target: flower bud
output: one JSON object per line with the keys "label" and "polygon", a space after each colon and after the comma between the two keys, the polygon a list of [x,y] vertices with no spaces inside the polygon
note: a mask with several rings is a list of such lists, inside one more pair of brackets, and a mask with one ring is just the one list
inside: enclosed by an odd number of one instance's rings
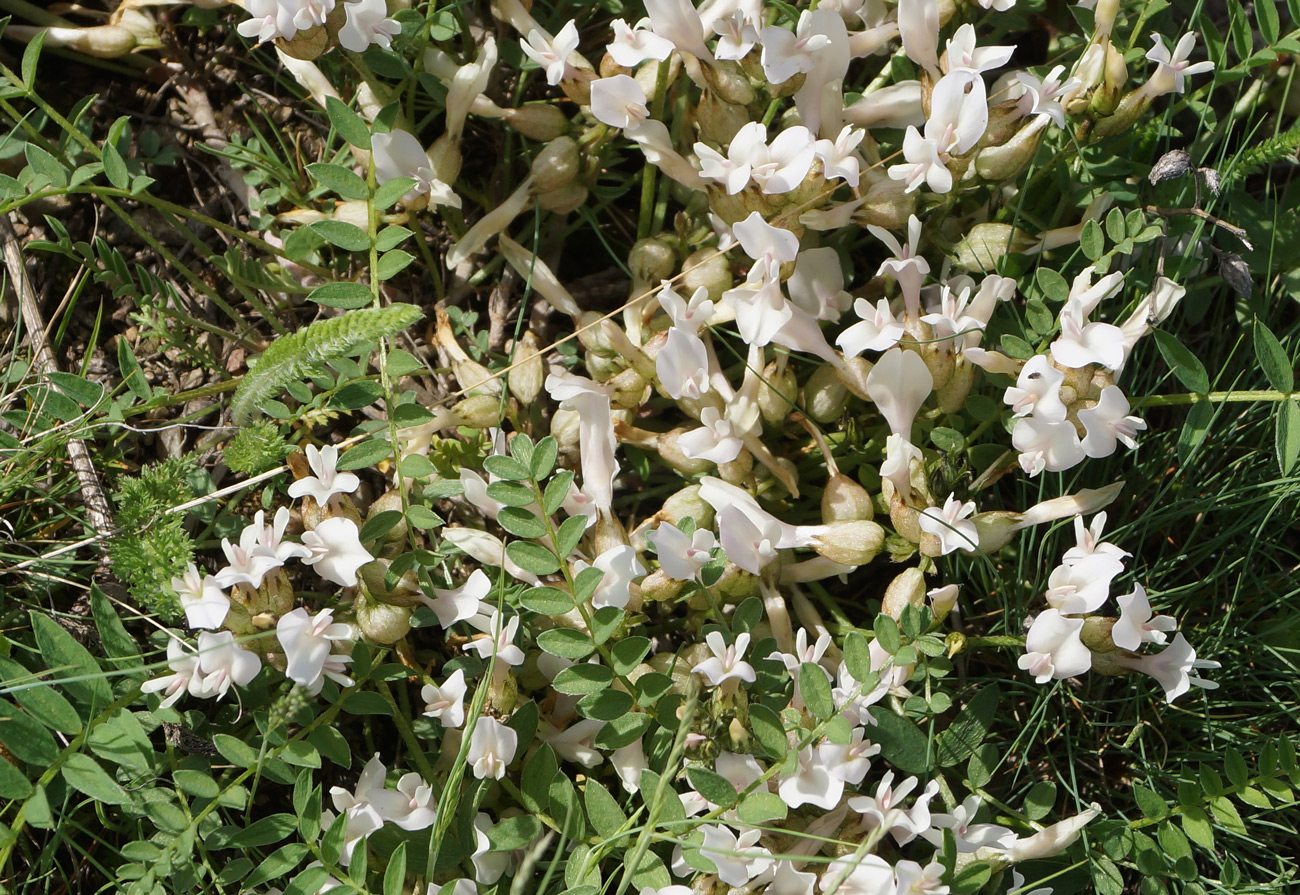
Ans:
{"label": "flower bud", "polygon": [[661,458],[670,468],[682,475],[691,477],[705,474],[710,470],[713,464],[710,460],[687,458],[678,444],[679,437],[692,429],[680,427],[658,435],[655,447]]}
{"label": "flower bud", "polygon": [[[640,240],[634,244],[628,255],[628,267],[634,279],[633,294],[638,295],[652,284],[656,284],[672,276],[677,264],[677,255],[674,249],[660,238],[648,238]],[[634,284],[640,284],[639,288]]]}
{"label": "flower bud", "polygon": [[719,99],[727,103],[744,106],[754,101],[756,93],[749,77],[738,62],[730,60],[717,60],[712,64],[704,67],[703,72],[706,80]]}
{"label": "flower bud", "polygon": [[363,591],[356,598],[354,605],[357,623],[364,637],[369,641],[377,644],[386,645],[394,643],[410,632],[411,608],[388,605],[374,599]]}
{"label": "flower bud", "polygon": [[959,355],[955,360],[953,371],[947,383],[937,391],[938,405],[943,413],[958,413],[962,411],[974,383],[977,367]]}
{"label": "flower bud", "polygon": [[577,142],[571,137],[564,136],[556,138],[546,145],[534,160],[532,166],[532,174],[535,179],[533,190],[535,194],[541,195],[558,189],[572,182],[580,171],[581,165],[581,153]]}
{"label": "flower bud", "polygon": [[500,399],[491,395],[477,395],[462,400],[453,406],[452,410],[456,420],[449,424],[482,429],[497,426],[501,419]]}
{"label": "flower bud", "polygon": [[821,423],[828,423],[838,419],[843,413],[849,397],[849,391],[840,380],[838,372],[834,367],[827,364],[818,366],[805,384],[802,405],[805,413],[812,419]]}
{"label": "flower bud", "polygon": [[960,585],[954,583],[929,590],[926,595],[931,602],[932,612],[934,618],[940,621],[946,618],[955,606]]}
{"label": "flower bud", "polygon": [[680,594],[685,582],[669,577],[662,569],[657,569],[642,580],[640,587],[643,600],[653,602],[668,602],[674,600]]}
{"label": "flower bud", "polygon": [[713,526],[715,512],[712,506],[700,496],[698,485],[689,485],[669,496],[664,502],[662,509],[655,517],[676,526],[683,519],[690,517],[695,521],[697,528]]}
{"label": "flower bud", "polygon": [[607,358],[618,357],[618,351],[611,341],[608,334],[602,324],[603,315],[595,311],[585,311],[579,319],[578,340],[588,351]]}
{"label": "flower bud", "polygon": [[874,506],[870,495],[862,485],[845,474],[838,472],[830,477],[824,490],[821,501],[821,513],[823,523],[846,521],[871,520],[874,515]]}
{"label": "flower bud", "polygon": [[890,496],[890,518],[896,533],[901,537],[914,544],[920,544],[923,532],[919,524],[919,512],[914,508],[907,505],[893,489],[892,484],[886,479],[882,484]]}
{"label": "flower bud", "polygon": [[747,571],[741,569],[733,563],[727,561],[722,574],[714,586],[716,590],[730,602],[738,602],[758,592],[759,588],[759,581],[758,577]]}
{"label": "flower bud", "polygon": [[920,608],[924,606],[926,591],[925,577],[919,568],[913,567],[902,571],[890,582],[883,597],[882,612],[897,620],[901,619],[903,611],[908,604]]}
{"label": "flower bud", "polygon": [[1105,50],[1102,82],[1094,92],[1088,108],[1089,113],[1096,117],[1104,117],[1115,110],[1120,96],[1128,81],[1128,74],[1123,55],[1112,45],[1107,43]]}
{"label": "flower bud", "polygon": [[580,418],[576,411],[561,408],[556,410],[552,416],[550,434],[556,438],[561,450],[576,450],[579,442],[579,436]]}
{"label": "flower bud", "polygon": [[696,119],[699,126],[699,134],[702,139],[718,146],[728,145],[742,127],[750,121],[750,114],[745,106],[727,102],[712,91],[705,90],[702,95],[696,110]]}
{"label": "flower bud", "polygon": [[1016,532],[1020,530],[1023,514],[1006,511],[988,511],[975,514],[971,519],[976,528],[981,552],[992,555],[1009,544]]}
{"label": "flower bud", "polygon": [[608,381],[613,390],[611,398],[611,406],[615,408],[632,409],[638,409],[649,398],[651,385],[640,372],[633,368],[628,368],[619,372]]}
{"label": "flower bud", "polygon": [[507,384],[512,395],[525,407],[535,403],[540,393],[545,375],[545,369],[541,353],[538,348],[538,341],[534,333],[530,330],[524,332],[515,347],[512,364],[507,376]]}
{"label": "flower bud", "polygon": [[779,365],[774,361],[768,364],[764,370],[757,397],[757,403],[764,420],[771,424],[777,424],[783,422],[795,407],[798,394],[798,384],[794,373],[789,364]]}
{"label": "flower bud", "polygon": [[855,566],[865,565],[877,556],[884,545],[885,531],[880,525],[872,521],[860,520],[832,523],[826,526],[824,532],[814,536],[812,547],[819,554],[835,562]]}
{"label": "flower bud", "polygon": [[1084,625],[1080,634],[1082,643],[1095,654],[1114,652],[1117,648],[1112,638],[1112,629],[1119,619],[1112,617],[1088,616],[1084,621]]}
{"label": "flower bud", "polygon": [[698,288],[705,287],[710,300],[716,303],[720,302],[722,294],[733,287],[733,279],[726,255],[714,249],[702,249],[693,253],[687,258],[682,267],[683,272],[681,294],[689,299]]}
{"label": "flower bud", "polygon": [[1010,139],[1000,145],[987,147],[980,151],[976,158],[976,171],[981,178],[996,183],[1011,179],[1029,164],[1036,152],[1049,119],[1041,114],[1020,128]]}
{"label": "flower bud", "polygon": [[955,247],[955,260],[959,266],[972,271],[979,270],[987,273],[995,271],[997,262],[1008,253],[1019,253],[1027,251],[1035,245],[1035,240],[1026,232],[1009,224],[988,222],[975,225]]}
{"label": "flower bud", "polygon": [[571,212],[585,203],[589,194],[587,187],[574,181],[563,186],[537,196],[537,202],[543,209],[561,214]]}
{"label": "flower bud", "polygon": [[547,103],[527,105],[517,108],[503,110],[506,123],[528,139],[548,143],[566,134],[570,127],[570,121],[556,106]]}
{"label": "flower bud", "polygon": [[718,464],[719,477],[730,484],[741,486],[746,482],[753,470],[754,462],[754,455],[749,450],[742,450],[734,460]]}
{"label": "flower bud", "polygon": [[[372,503],[367,513],[367,521],[374,518],[381,513],[391,511],[404,512],[402,495],[397,489],[390,489]],[[380,546],[402,542],[407,536],[409,527],[404,514],[380,539]]]}

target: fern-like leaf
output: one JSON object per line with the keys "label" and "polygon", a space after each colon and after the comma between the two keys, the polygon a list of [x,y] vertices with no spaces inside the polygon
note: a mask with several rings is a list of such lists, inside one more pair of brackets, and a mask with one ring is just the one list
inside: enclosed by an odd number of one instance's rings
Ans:
{"label": "fern-like leaf", "polygon": [[419,309],[409,304],[397,304],[385,308],[356,310],[340,317],[318,321],[288,336],[273,341],[242,380],[233,397],[231,407],[234,424],[242,426],[250,422],[260,404],[277,396],[289,382],[303,379],[311,366],[355,353],[367,344],[397,333],[410,326],[424,315]]}
{"label": "fern-like leaf", "polygon": [[1270,138],[1247,150],[1240,155],[1230,169],[1228,180],[1235,181],[1245,177],[1267,166],[1286,159],[1295,157],[1300,148],[1300,121],[1296,121],[1290,128],[1274,137]]}

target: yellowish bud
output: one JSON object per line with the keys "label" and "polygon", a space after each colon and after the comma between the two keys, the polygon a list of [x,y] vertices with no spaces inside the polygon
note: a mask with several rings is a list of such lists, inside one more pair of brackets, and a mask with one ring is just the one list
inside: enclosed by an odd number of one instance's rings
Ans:
{"label": "yellowish bud", "polygon": [[887,587],[882,604],[882,611],[896,620],[901,618],[904,609],[908,604],[920,608],[924,606],[926,590],[925,577],[919,568],[911,567],[898,574]]}
{"label": "yellowish bud", "polygon": [[826,531],[814,537],[812,547],[819,554],[835,562],[853,566],[865,565],[877,556],[884,545],[885,531],[880,525],[872,521],[860,520],[832,523],[826,526]]}

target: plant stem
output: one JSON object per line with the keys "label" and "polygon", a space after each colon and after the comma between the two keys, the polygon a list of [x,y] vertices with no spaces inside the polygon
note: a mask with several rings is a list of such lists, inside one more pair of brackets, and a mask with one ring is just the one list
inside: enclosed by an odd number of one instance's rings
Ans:
{"label": "plant stem", "polygon": [[1158,407],[1188,405],[1203,403],[1217,404],[1232,403],[1276,403],[1300,398],[1300,392],[1282,392],[1275,390],[1244,390],[1242,391],[1217,391],[1205,393],[1191,393],[1168,395],[1153,395],[1138,399],[1133,402],[1134,408]]}

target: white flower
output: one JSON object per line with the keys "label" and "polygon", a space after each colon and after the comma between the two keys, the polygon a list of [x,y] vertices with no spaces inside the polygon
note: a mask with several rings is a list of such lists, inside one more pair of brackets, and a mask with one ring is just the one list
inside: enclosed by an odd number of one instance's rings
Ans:
{"label": "white flower", "polygon": [[649,768],[644,752],[642,739],[638,738],[633,743],[615,750],[611,754],[609,759],[625,791],[632,793],[638,792],[640,788],[641,773]]}
{"label": "white flower", "polygon": [[903,323],[895,318],[886,299],[879,299],[874,309],[866,299],[857,298],[853,307],[860,320],[843,331],[836,339],[836,343],[849,357],[855,357],[866,351],[885,351],[896,345],[904,333]]}
{"label": "white flower", "polygon": [[1117,368],[1124,360],[1123,335],[1119,327],[1106,323],[1086,321],[1088,312],[1080,299],[1070,298],[1062,309],[1059,319],[1061,334],[1050,346],[1053,359],[1062,366],[1080,368],[1095,363],[1111,369]]}
{"label": "white flower", "polygon": [[567,59],[578,47],[580,41],[575,21],[570,19],[563,27],[557,36],[551,40],[545,33],[535,29],[528,32],[526,41],[521,41],[521,46],[525,54],[546,71],[547,83],[551,86],[559,85],[566,75],[568,67]]}
{"label": "white flower", "polygon": [[1116,646],[1131,651],[1137,651],[1144,642],[1165,645],[1167,632],[1175,631],[1177,624],[1172,617],[1154,615],[1142,584],[1135,583],[1133,592],[1116,598],[1120,609],[1120,617],[1111,630],[1112,639]]}
{"label": "white flower", "polygon": [[1142,419],[1129,414],[1130,405],[1122,390],[1113,384],[1103,389],[1095,407],[1078,410],[1078,416],[1086,431],[1082,444],[1086,454],[1093,458],[1105,457],[1114,453],[1118,441],[1123,443],[1132,450],[1137,447],[1136,434],[1147,429],[1147,424]]}
{"label": "white flower", "polygon": [[906,811],[902,807],[903,801],[920,782],[916,776],[906,778],[896,788],[892,785],[895,774],[891,769],[885,773],[873,796],[863,796],[851,798],[848,803],[850,808],[862,815],[862,824],[867,829],[886,827],[899,845],[904,845],[930,826],[929,802],[938,791],[938,781],[931,781],[916,799],[912,808]]}
{"label": "white flower", "polygon": [[579,442],[583,483],[582,487],[600,509],[609,510],[613,499],[613,482],[620,468],[616,458],[616,442],[610,400],[611,391],[608,387],[586,378],[567,373],[559,374],[548,374],[545,384],[548,394],[559,403],[562,409],[576,411],[579,416]]}
{"label": "white flower", "polygon": [[663,280],[656,299],[672,321],[672,327],[696,334],[714,314],[714,304],[708,297],[708,288],[701,286],[696,289],[688,302],[673,289],[671,281]]}
{"label": "white flower", "polygon": [[395,790],[375,788],[368,791],[369,798],[383,819],[409,832],[425,829],[433,825],[437,820],[435,794],[432,786],[424,781],[419,774],[412,772],[403,775],[399,780]]}
{"label": "white flower", "polygon": [[736,61],[744,58],[758,41],[760,34],[743,9],[737,8],[728,15],[722,16],[713,23],[712,28],[719,38],[714,55],[717,59]]}
{"label": "white flower", "polygon": [[514,758],[518,745],[518,735],[513,729],[492,718],[484,716],[476,720],[471,737],[466,760],[470,765],[475,777],[479,779],[500,779],[505,776],[506,768]]}
{"label": "white flower", "polygon": [[456,669],[441,686],[433,684],[425,684],[421,691],[421,698],[425,704],[424,716],[437,718],[444,728],[461,728],[465,719],[464,697],[468,691],[463,669]]}
{"label": "white flower", "polygon": [[737,505],[731,504],[718,511],[717,520],[722,547],[727,558],[741,569],[756,574],[761,574],[762,568],[776,558],[782,532],[779,522],[764,515],[752,515]]}
{"label": "white flower", "polygon": [[864,728],[855,727],[852,732],[850,742],[846,745],[838,745],[828,740],[823,741],[818,747],[819,754],[833,776],[850,785],[860,785],[870,768],[870,758],[880,752],[881,747],[866,740]]}
{"label": "white flower", "polygon": [[361,53],[374,43],[386,49],[390,48],[392,39],[401,33],[401,26],[394,20],[387,18],[387,6],[384,0],[350,0],[345,5],[347,17],[344,26],[338,30],[338,41],[346,50]]}
{"label": "white flower", "polygon": [[1042,684],[1053,678],[1062,679],[1076,676],[1085,672],[1091,667],[1091,653],[1081,640],[1081,633],[1084,623],[1083,618],[1066,618],[1056,609],[1049,609],[1039,614],[1033,623],[1026,638],[1025,653],[1018,661],[1017,666],[1035,676],[1035,682]]}
{"label": "white flower", "polygon": [[1192,671],[1200,669],[1215,669],[1221,667],[1219,662],[1198,659],[1195,650],[1179,632],[1170,644],[1158,654],[1132,657],[1120,656],[1118,662],[1155,678],[1164,689],[1168,703],[1187,692],[1192,684],[1205,689],[1216,689],[1219,684],[1191,675]]}
{"label": "white flower", "polygon": [[625,129],[641,123],[649,117],[644,91],[634,79],[626,75],[616,75],[611,77],[598,79],[590,83],[590,108],[593,115],[600,121],[612,127]]}
{"label": "white flower", "polygon": [[214,579],[220,588],[228,588],[238,584],[246,584],[253,588],[260,587],[266,574],[283,565],[283,561],[274,552],[263,549],[260,539],[263,533],[262,514],[259,510],[255,523],[245,527],[241,533],[238,546],[234,545],[224,537],[221,545],[229,564],[217,572]]}
{"label": "white flower", "polygon": [[280,0],[246,0],[245,8],[251,18],[240,23],[237,30],[242,36],[250,38],[256,37],[259,43],[274,40],[278,38],[292,39],[298,29],[293,23],[293,11]]}
{"label": "white flower", "polygon": [[825,629],[820,630],[815,640],[809,644],[809,634],[806,628],[801,627],[796,633],[793,653],[784,653],[777,650],[768,655],[766,659],[780,661],[791,675],[795,675],[804,663],[819,664],[824,656],[831,643],[830,634]]}
{"label": "white flower", "polygon": [[712,531],[701,528],[689,536],[667,521],[662,521],[656,529],[647,533],[647,538],[655,549],[663,571],[672,578],[679,580],[693,580],[698,573],[711,559],[711,551],[719,545]]}
{"label": "white flower", "polygon": [[184,576],[171,579],[171,586],[179,598],[186,615],[186,622],[189,628],[219,629],[230,609],[230,601],[212,576],[201,575],[194,563],[189,563]]}
{"label": "white flower", "polygon": [[891,347],[878,361],[867,376],[866,387],[869,396],[889,424],[891,432],[909,440],[916,413],[933,389],[933,377],[925,363],[916,352]]}
{"label": "white flower", "polygon": [[491,819],[485,812],[478,812],[475,816],[473,823],[475,842],[475,849],[471,855],[471,860],[475,870],[475,880],[479,883],[490,886],[499,880],[513,862],[513,856],[509,853],[493,852],[488,832],[493,826]]}
{"label": "white flower", "polygon": [[[428,193],[432,203],[460,208],[462,202],[449,185],[438,178],[424,149],[416,137],[405,130],[398,129],[386,134],[380,133],[372,135],[371,142],[377,183],[382,184],[399,177],[410,177],[417,183],[404,197],[404,201],[412,201],[417,197]],[[337,450],[329,446],[327,450]]]}
{"label": "white flower", "polygon": [[982,801],[978,795],[971,795],[950,814],[933,814],[931,818],[932,827],[920,834],[937,848],[941,848],[943,840],[942,830],[952,830],[955,838],[956,849],[959,854],[969,853],[986,846],[1007,847],[1017,838],[1011,829],[994,824],[977,824],[973,822]]}
{"label": "white flower", "polygon": [[674,326],[668,330],[666,340],[656,357],[656,374],[666,393],[675,400],[686,398],[697,400],[710,390],[708,352],[706,346],[699,336],[687,330]]}
{"label": "white flower", "polygon": [[689,0],[646,0],[645,5],[653,32],[660,37],[671,41],[679,51],[693,55],[706,62],[713,62],[713,57],[704,43],[704,27],[699,14]]}
{"label": "white flower", "polygon": [[780,132],[751,165],[750,176],[759,185],[762,192],[767,195],[776,195],[791,192],[802,184],[810,169],[816,154],[816,139],[808,129],[800,124]]}
{"label": "white flower", "polygon": [[1023,470],[1032,477],[1045,470],[1056,472],[1071,468],[1084,460],[1086,456],[1074,424],[1066,420],[1056,421],[1035,416],[1018,419],[1012,431],[1012,444],[1020,453],[1019,462]]}
{"label": "white flower", "polygon": [[897,9],[897,20],[904,51],[909,59],[928,70],[933,76],[938,74],[938,37],[940,29],[940,13],[938,0],[900,0]]}
{"label": "white flower", "polygon": [[700,854],[716,866],[718,879],[733,887],[743,886],[771,866],[773,861],[768,850],[756,845],[763,831],[749,828],[738,836],[725,826],[717,824],[704,824],[699,829],[704,833],[704,843],[700,848]]}
{"label": "white flower", "polygon": [[794,33],[776,26],[764,28],[761,35],[762,48],[761,61],[767,80],[774,85],[782,84],[798,73],[810,73],[816,64],[816,52],[830,46],[830,37],[817,32],[813,25],[811,11],[805,9],[801,14]]}
{"label": "white flower", "polygon": [[548,743],[560,758],[579,764],[586,768],[595,768],[604,762],[604,756],[591,745],[595,737],[607,722],[591,719],[582,719],[562,730],[549,722],[543,722],[539,729],[539,736],[544,742]]}
{"label": "white flower", "polygon": [[1035,355],[1026,362],[1017,379],[1016,385],[1008,388],[1004,394],[1003,401],[1013,409],[1013,417],[1019,418],[1032,414],[1041,419],[1059,422],[1065,419],[1068,411],[1060,399],[1060,389],[1064,381],[1064,373],[1050,363],[1046,355]]}
{"label": "white flower", "polygon": [[1123,571],[1123,564],[1117,557],[1106,553],[1095,553],[1071,564],[1063,564],[1055,568],[1049,577],[1047,590],[1045,596],[1050,606],[1068,615],[1089,613],[1098,610],[1109,597],[1109,588],[1113,579]]}
{"label": "white flower", "polygon": [[259,673],[262,663],[258,656],[235,642],[233,633],[229,631],[214,633],[204,631],[198,635],[199,671],[203,677],[201,685],[204,696],[214,696],[219,700],[225,696],[231,685],[245,686]]}
{"label": "white flower", "polygon": [[[314,475],[299,479],[289,485],[288,491],[289,497],[298,498],[309,495],[322,507],[336,494],[352,493],[359,487],[360,481],[356,475],[350,472],[337,472],[337,464],[339,455],[337,447],[329,444],[319,450],[313,445],[308,445],[305,450],[307,461]],[[389,135],[374,135],[376,137]]]}
{"label": "white flower", "polygon": [[972,24],[966,23],[958,27],[946,45],[946,65],[948,73],[965,72],[975,75],[1000,68],[1010,60],[1015,48],[1006,46],[977,47],[975,29]]}
{"label": "white flower", "polygon": [[808,804],[828,811],[838,804],[843,793],[845,782],[834,774],[826,756],[809,746],[800,751],[797,766],[793,774],[782,777],[778,789],[778,793],[783,802],[792,809]]}
{"label": "white flower", "polygon": [[918,518],[918,522],[922,530],[938,538],[941,546],[940,555],[946,555],[958,549],[968,552],[975,552],[978,548],[978,533],[974,524],[967,518],[975,512],[975,503],[970,501],[963,503],[950,494],[942,508],[929,507],[922,511]]}
{"label": "white flower", "polygon": [[1146,55],[1147,59],[1157,64],[1157,71],[1141,89],[1149,96],[1154,97],[1169,93],[1183,93],[1185,89],[1185,78],[1190,75],[1212,71],[1215,63],[1208,61],[1189,63],[1188,59],[1196,44],[1197,32],[1190,32],[1180,38],[1171,54],[1164,44],[1160,34],[1152,34],[1153,46]]}
{"label": "white flower", "polygon": [[614,19],[611,25],[615,37],[607,46],[607,51],[617,64],[626,68],[635,68],[642,62],[649,60],[663,61],[668,58],[674,48],[672,42],[656,34],[648,28],[649,18],[643,18],[630,28],[624,19]]}
{"label": "white flower", "polygon": [[[589,601],[593,609],[614,606],[621,609],[626,607],[630,599],[630,589],[634,579],[645,574],[647,570],[640,564],[635,550],[629,545],[616,545],[601,553],[590,566],[604,572]],[[588,566],[585,562],[579,561],[574,563],[573,574],[577,574]]]}
{"label": "white flower", "polygon": [[702,426],[680,435],[677,440],[678,447],[688,459],[701,459],[720,464],[729,462],[736,459],[743,448],[743,442],[736,432],[731,420],[720,414],[715,407],[705,407],[701,412],[700,419]]}
{"label": "white flower", "polygon": [[514,644],[520,621],[519,616],[513,616],[503,624],[502,614],[494,608],[489,607],[488,615],[476,615],[467,620],[474,626],[488,635],[474,640],[465,645],[464,649],[476,651],[483,660],[494,659],[511,666],[523,664],[525,657],[522,649]]}
{"label": "white flower", "polygon": [[834,141],[827,139],[817,140],[815,148],[816,155],[823,163],[823,174],[828,180],[836,178],[844,179],[850,186],[856,188],[859,183],[859,159],[855,150],[865,137],[867,131],[845,124]]}
{"label": "white flower", "polygon": [[199,668],[199,657],[188,651],[187,647],[178,639],[173,638],[168,641],[167,656],[171,674],[144,682],[140,687],[144,693],[163,692],[164,696],[159,708],[168,708],[177,702],[186,691],[195,696],[204,696],[203,681]]}
{"label": "white flower", "polygon": [[[319,692],[325,675],[337,679],[340,672],[328,668],[333,642],[353,640],[356,635],[351,625],[333,622],[332,609],[323,609],[313,617],[308,615],[306,609],[300,607],[280,618],[277,624],[277,637],[284,651],[287,663],[286,676],[312,693]],[[336,666],[344,657],[333,657]]]}
{"label": "white flower", "polygon": [[482,602],[492,590],[492,583],[488,576],[480,569],[476,569],[461,587],[448,589],[435,588],[435,598],[431,599],[424,595],[420,596],[421,601],[434,611],[441,626],[445,629],[458,621],[466,620],[479,613]]}
{"label": "white flower", "polygon": [[706,642],[713,655],[695,666],[692,671],[701,675],[713,686],[718,686],[725,681],[734,679],[752,683],[756,680],[756,673],[752,666],[742,658],[750,643],[750,635],[747,631],[736,635],[735,644],[728,645],[721,633],[715,630],[706,635]]}
{"label": "white flower", "polygon": [[1119,560],[1131,555],[1114,544],[1102,540],[1102,535],[1107,519],[1106,512],[1100,512],[1094,516],[1090,525],[1086,528],[1081,515],[1075,517],[1073,524],[1076,538],[1076,546],[1069,549],[1063,554],[1062,561],[1066,564],[1074,564],[1096,553],[1108,554]]}
{"label": "white flower", "polygon": [[[346,866],[351,860],[356,845],[383,826],[384,818],[371,800],[372,792],[383,790],[387,770],[376,752],[366,764],[358,778],[354,791],[350,792],[339,786],[330,787],[329,793],[335,810],[343,813],[347,819],[345,833],[343,855],[340,863]],[[334,820],[333,814],[325,811],[322,815],[322,827]]]}
{"label": "white flower", "polygon": [[1061,77],[1065,70],[1065,66],[1059,65],[1052,68],[1041,81],[1027,72],[1019,72],[1016,76],[1018,83],[1025,89],[1018,102],[1018,111],[1025,116],[1046,116],[1059,128],[1065,128],[1065,116],[1060,100],[1083,85],[1079,78],[1071,77],[1062,82]]}
{"label": "white flower", "polygon": [[769,265],[795,261],[798,253],[798,237],[788,230],[770,225],[758,212],[752,212],[743,220],[733,225],[732,230],[746,254],[760,264]]}
{"label": "white flower", "polygon": [[836,322],[852,303],[852,296],[844,290],[845,280],[838,253],[834,248],[828,246],[803,250],[798,254],[793,273],[786,283],[791,301],[806,312],[820,320]]}
{"label": "white flower", "polygon": [[349,587],[357,585],[357,569],[375,559],[362,545],[359,539],[359,530],[355,522],[345,517],[332,517],[321,521],[312,531],[303,533],[303,541],[310,553],[303,561],[314,568],[318,575],[338,585]]}

